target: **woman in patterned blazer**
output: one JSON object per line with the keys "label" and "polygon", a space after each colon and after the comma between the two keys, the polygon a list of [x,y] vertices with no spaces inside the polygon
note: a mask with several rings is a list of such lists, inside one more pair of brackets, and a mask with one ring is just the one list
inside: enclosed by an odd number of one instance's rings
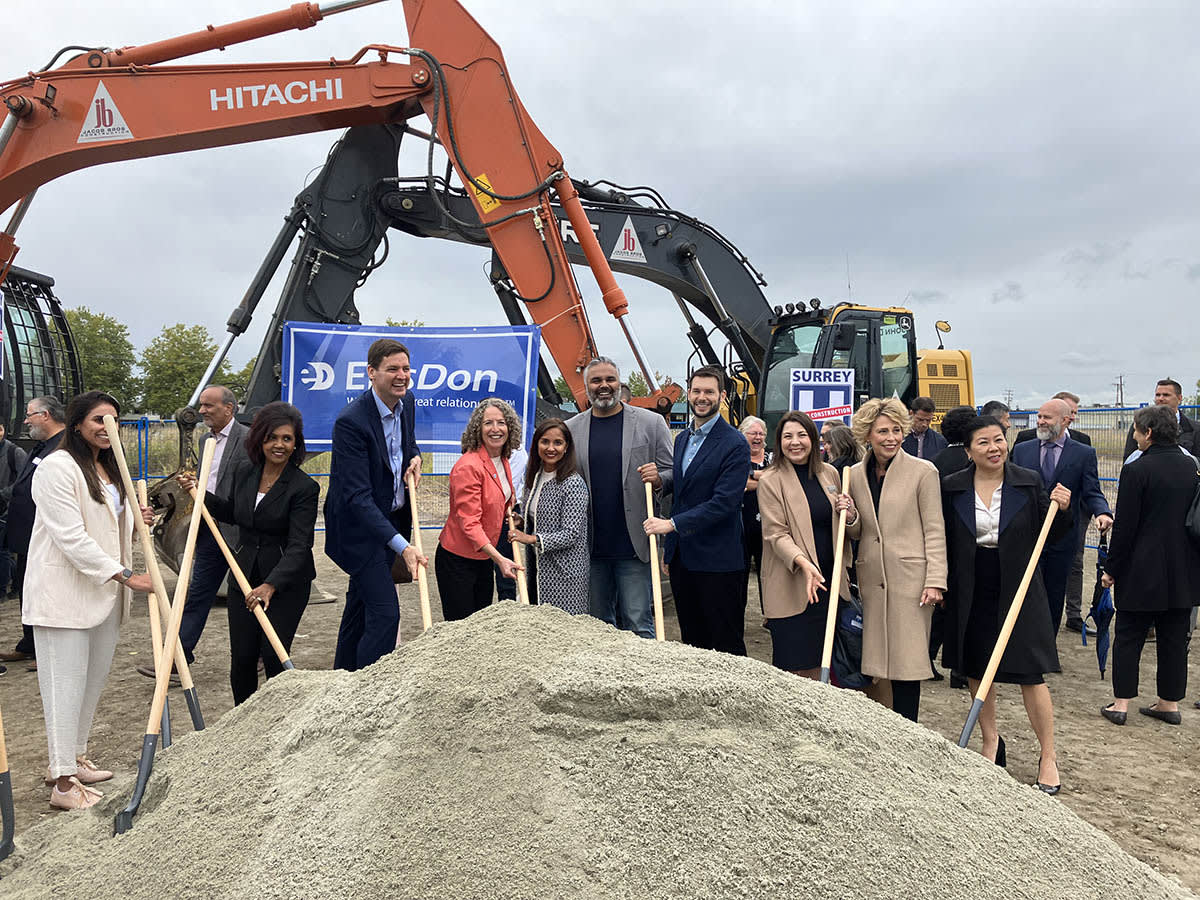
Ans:
{"label": "woman in patterned blazer", "polygon": [[554,418],[542,421],[532,436],[530,460],[527,465],[522,507],[525,512],[524,521],[511,536],[512,541],[534,546],[537,556],[530,568],[534,575],[530,582],[530,602],[554,605],[574,615],[589,613],[589,558],[588,515],[589,493],[583,477],[579,472],[571,433],[561,419]]}

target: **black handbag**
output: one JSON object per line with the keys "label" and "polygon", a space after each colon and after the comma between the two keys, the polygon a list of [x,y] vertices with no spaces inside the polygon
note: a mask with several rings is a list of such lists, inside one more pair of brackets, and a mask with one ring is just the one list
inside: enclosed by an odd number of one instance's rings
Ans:
{"label": "black handbag", "polygon": [[1197,483],[1189,509],[1185,519],[1185,530],[1195,547],[1200,548],[1200,473],[1198,473]]}
{"label": "black handbag", "polygon": [[834,639],[831,667],[840,687],[855,690],[862,690],[871,684],[873,679],[862,673],[862,604],[856,587],[852,584],[850,588],[851,601],[840,600]]}

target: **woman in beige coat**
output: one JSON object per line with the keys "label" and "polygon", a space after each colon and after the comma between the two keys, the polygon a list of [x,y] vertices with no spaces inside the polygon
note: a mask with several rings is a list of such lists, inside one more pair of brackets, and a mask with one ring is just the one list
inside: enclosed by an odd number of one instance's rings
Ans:
{"label": "woman in beige coat", "polygon": [[[109,672],[122,619],[128,614],[131,590],[151,591],[150,576],[131,572],[133,519],[139,508],[125,495],[116,461],[102,418],[120,414],[116,400],[97,390],[76,397],[68,406],[65,433],[59,449],[45,457],[32,477],[31,490],[37,509],[31,537],[24,587],[23,623],[33,626],[50,761],[45,780],[52,786],[50,805],[65,809],[81,809],[94,805],[102,795],[90,785],[112,778],[112,772],[100,769],[87,758],[87,744],[95,708]],[[149,524],[153,513],[144,506],[140,512]]]}
{"label": "woman in beige coat", "polygon": [[863,674],[891,681],[892,709],[914,722],[918,719],[921,681],[933,677],[928,650],[933,605],[942,603],[948,575],[939,475],[933,464],[906,454],[900,446],[910,425],[909,413],[898,399],[869,399],[855,414],[851,423],[855,438],[868,447],[865,457],[851,469],[850,494],[862,517],[857,563],[858,583],[863,602]]}
{"label": "woman in beige coat", "polygon": [[[821,461],[815,425],[805,413],[792,411],[784,415],[777,426],[773,462],[761,475],[757,491],[763,531],[762,579],[763,608],[773,643],[773,665],[814,680],[819,677],[827,611],[828,585],[833,573],[837,512],[844,508],[849,510],[842,567],[848,567],[852,559],[849,539],[858,537],[858,515],[849,496],[839,494],[837,470]],[[849,579],[844,571],[839,594],[849,600]]]}

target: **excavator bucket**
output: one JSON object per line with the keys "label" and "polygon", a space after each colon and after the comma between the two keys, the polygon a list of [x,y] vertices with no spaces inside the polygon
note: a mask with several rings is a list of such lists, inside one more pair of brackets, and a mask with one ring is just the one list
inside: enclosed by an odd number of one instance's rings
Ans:
{"label": "excavator bucket", "polygon": [[193,503],[191,495],[179,484],[177,477],[182,471],[194,475],[198,466],[198,459],[194,438],[195,427],[201,421],[198,412],[189,406],[176,411],[176,422],[179,432],[179,453],[177,469],[170,475],[154,484],[149,490],[149,501],[156,514],[156,523],[152,532],[155,548],[160,559],[177,573],[181,564]]}

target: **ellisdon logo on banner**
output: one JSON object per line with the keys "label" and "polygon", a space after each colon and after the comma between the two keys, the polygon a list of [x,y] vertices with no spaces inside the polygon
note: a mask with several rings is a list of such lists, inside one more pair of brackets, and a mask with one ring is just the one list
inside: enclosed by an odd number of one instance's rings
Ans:
{"label": "ellisdon logo on banner", "polygon": [[[495,370],[449,370],[441,364],[431,363],[412,371],[412,387],[421,390],[436,390],[444,386],[455,391],[495,392],[499,376]],[[325,391],[332,388],[336,380],[334,367],[328,363],[312,361],[304,365],[299,374],[300,383],[309,391]],[[349,391],[363,391],[369,386],[366,362],[348,362],[345,372],[345,389]],[[469,403],[474,408],[475,400]]]}
{"label": "ellisdon logo on banner", "polygon": [[807,413],[819,429],[824,421],[841,420],[848,424],[853,411],[854,383],[854,370],[837,368],[821,369],[800,368],[791,370],[791,409]]}

